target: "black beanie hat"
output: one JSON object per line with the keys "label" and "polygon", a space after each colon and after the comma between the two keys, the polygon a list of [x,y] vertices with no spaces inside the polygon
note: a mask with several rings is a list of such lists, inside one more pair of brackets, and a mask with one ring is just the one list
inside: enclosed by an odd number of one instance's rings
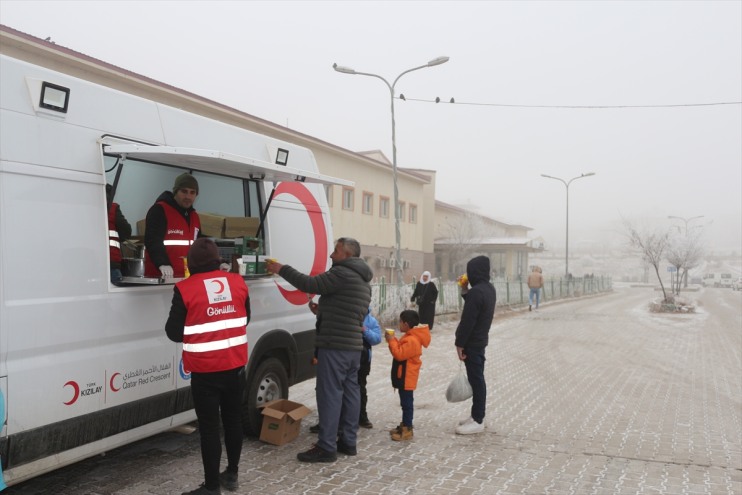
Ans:
{"label": "black beanie hat", "polygon": [[214,241],[208,238],[199,238],[194,242],[189,251],[187,257],[189,272],[203,272],[218,268],[221,261],[217,246]]}
{"label": "black beanie hat", "polygon": [[187,173],[183,173],[176,178],[174,184],[172,191],[174,195],[180,189],[185,188],[194,189],[198,195],[199,190],[199,186],[197,181],[191,174]]}

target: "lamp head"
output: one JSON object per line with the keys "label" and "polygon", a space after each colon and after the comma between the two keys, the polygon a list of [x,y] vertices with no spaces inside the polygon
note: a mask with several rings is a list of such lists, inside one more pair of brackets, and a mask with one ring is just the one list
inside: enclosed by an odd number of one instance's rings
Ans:
{"label": "lamp head", "polygon": [[450,60],[448,56],[441,56],[432,60],[427,63],[427,66],[430,67],[438,65],[445,63]]}
{"label": "lamp head", "polygon": [[336,63],[333,63],[333,68],[335,71],[347,74],[356,74],[356,72],[354,69],[342,66],[340,66]]}

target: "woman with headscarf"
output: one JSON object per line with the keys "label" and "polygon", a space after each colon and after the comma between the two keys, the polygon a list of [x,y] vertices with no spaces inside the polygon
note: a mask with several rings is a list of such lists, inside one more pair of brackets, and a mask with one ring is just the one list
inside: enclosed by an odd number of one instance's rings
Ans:
{"label": "woman with headscarf", "polygon": [[430,271],[424,271],[416,285],[415,289],[410,300],[418,306],[418,311],[420,319],[420,323],[427,324],[431,331],[433,328],[435,313],[435,308],[438,295],[438,290],[436,286],[432,281]]}

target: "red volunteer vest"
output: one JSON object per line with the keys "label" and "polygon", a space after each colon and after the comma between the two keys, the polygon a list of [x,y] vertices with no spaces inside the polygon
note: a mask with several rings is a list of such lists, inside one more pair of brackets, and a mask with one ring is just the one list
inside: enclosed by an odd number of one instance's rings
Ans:
{"label": "red volunteer vest", "polygon": [[116,215],[119,205],[116,203],[112,203],[109,208],[108,213],[108,218],[110,261],[113,263],[120,263],[122,259],[119,234],[115,225]]}
{"label": "red volunteer vest", "polygon": [[228,370],[243,366],[247,363],[247,352],[248,348],[246,331],[247,319],[245,304],[249,292],[246,284],[241,275],[219,271],[192,274],[189,278],[175,284],[180,292],[187,311],[183,339],[183,365],[187,372],[207,373]]}
{"label": "red volunteer vest", "polygon": [[[196,211],[190,211],[190,226],[182,215],[173,207],[165,202],[160,202],[156,203],[161,205],[165,214],[167,223],[167,227],[163,243],[174,273],[173,278],[184,278],[184,265],[183,258],[187,257],[190,246],[197,237],[200,229],[200,219]],[[154,265],[147,252],[145,252],[145,277],[161,277],[160,269]]]}

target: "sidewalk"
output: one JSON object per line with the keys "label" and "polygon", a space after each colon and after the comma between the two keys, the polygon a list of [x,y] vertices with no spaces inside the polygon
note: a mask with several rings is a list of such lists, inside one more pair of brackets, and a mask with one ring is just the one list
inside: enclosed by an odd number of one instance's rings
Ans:
{"label": "sidewalk", "polygon": [[[650,289],[620,289],[604,296],[542,304],[538,311],[511,311],[496,314],[485,368],[488,386],[487,430],[482,435],[458,436],[453,432],[457,421],[468,416],[470,402],[451,404],[445,401],[445,389],[459,366],[452,341],[457,319],[442,319],[434,326],[432,346],[424,351],[419,387],[415,394],[415,436],[411,442],[392,442],[387,431],[402,419],[397,395],[389,383],[390,356],[383,343],[375,348],[369,387],[369,414],[375,428],[359,430],[358,456],[342,456],[332,464],[306,464],[296,461],[296,454],[310,447],[315,438],[308,428],[317,421],[313,381],[291,387],[291,399],[306,405],[314,411],[303,420],[299,438],[279,448],[253,439],[245,441],[240,469],[240,493],[268,495],[325,494],[403,495],[582,494],[600,495],[631,494],[742,494],[742,375],[740,371],[741,334],[740,293],[709,293],[698,314],[681,316],[653,315],[645,309],[654,292]],[[201,484],[202,472],[197,433],[169,432],[57,471],[10,490],[8,494],[178,495]]]}

